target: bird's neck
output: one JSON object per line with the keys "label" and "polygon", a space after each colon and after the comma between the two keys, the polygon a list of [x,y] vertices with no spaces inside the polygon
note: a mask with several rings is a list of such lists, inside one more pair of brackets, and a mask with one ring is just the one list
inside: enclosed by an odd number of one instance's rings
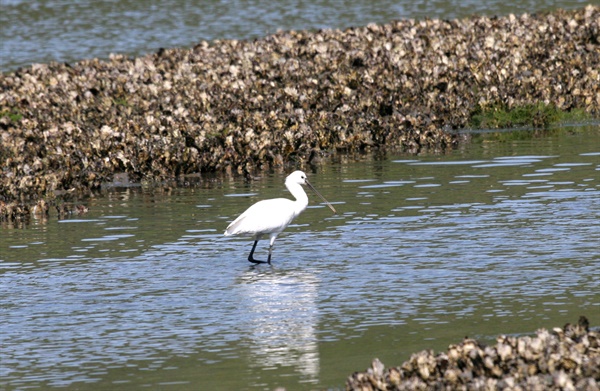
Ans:
{"label": "bird's neck", "polygon": [[297,214],[303,211],[307,207],[308,203],[308,197],[301,185],[296,183],[286,184],[287,189],[289,190],[291,194],[295,197],[296,211]]}

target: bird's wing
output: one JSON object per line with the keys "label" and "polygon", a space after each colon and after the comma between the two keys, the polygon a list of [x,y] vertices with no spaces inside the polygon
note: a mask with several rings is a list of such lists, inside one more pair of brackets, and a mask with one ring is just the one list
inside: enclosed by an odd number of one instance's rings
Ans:
{"label": "bird's wing", "polygon": [[245,220],[245,215],[248,211],[248,210],[239,216],[232,222],[229,224],[225,231],[225,236],[233,235],[239,233],[238,230],[239,226],[244,223],[243,222],[244,218]]}
{"label": "bird's wing", "polygon": [[293,201],[288,199],[280,198],[260,201],[250,207],[230,224],[225,231],[225,236],[234,235],[253,235],[280,232],[297,216],[293,209]]}

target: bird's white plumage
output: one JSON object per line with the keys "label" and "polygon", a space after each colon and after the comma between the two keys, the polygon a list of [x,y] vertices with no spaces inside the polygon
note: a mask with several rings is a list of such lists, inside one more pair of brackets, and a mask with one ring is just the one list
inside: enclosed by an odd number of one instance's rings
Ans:
{"label": "bird's white plumage", "polygon": [[295,201],[283,198],[279,198],[260,201],[251,206],[228,226],[225,232],[225,236],[234,235],[239,235],[252,236],[257,240],[264,234],[277,234],[283,231],[301,212],[305,210],[308,204],[308,198],[301,185],[306,183],[306,176],[302,171],[297,171],[287,176],[285,184],[288,189],[296,199]]}
{"label": "bird's white plumage", "polygon": [[263,234],[280,233],[286,228],[301,211],[297,213],[289,213],[289,211],[294,209],[294,201],[282,198],[260,201],[250,207],[241,215],[228,226],[225,232],[225,236],[236,235],[242,235],[256,237]]}
{"label": "bird's white plumage", "polygon": [[270,239],[269,256],[270,261],[273,244],[278,234],[282,232],[297,216],[305,210],[308,204],[308,198],[301,185],[307,185],[319,195],[335,213],[335,209],[312,186],[308,181],[305,173],[301,171],[295,171],[286,178],[285,184],[287,188],[294,197],[295,201],[283,198],[279,198],[260,201],[250,207],[230,224],[226,229],[224,234],[225,236],[236,235],[251,236],[256,241],[248,259],[252,262],[258,263],[261,261],[255,261],[252,256],[258,240],[264,235],[269,235]]}

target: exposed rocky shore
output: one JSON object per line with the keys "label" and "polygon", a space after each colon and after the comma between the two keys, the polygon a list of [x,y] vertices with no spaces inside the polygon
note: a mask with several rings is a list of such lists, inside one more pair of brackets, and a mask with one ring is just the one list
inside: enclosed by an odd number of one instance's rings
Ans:
{"label": "exposed rocky shore", "polygon": [[392,148],[414,153],[447,150],[459,141],[450,130],[466,127],[474,111],[497,106],[511,107],[542,102],[564,110],[583,109],[597,118],[600,114],[600,7],[588,6],[581,10],[493,18],[475,17],[458,20],[406,20],[385,24],[339,30],[281,32],[260,40],[203,42],[190,49],[166,49],[138,59],[115,54],[105,61],[94,59],[72,64],[41,64],[0,75],[0,219],[17,219],[35,212],[45,214],[58,197],[81,198],[118,176],[132,182],[182,181],[188,176],[208,172],[241,173],[288,164],[302,164],[324,154]]}
{"label": "exposed rocky shore", "polygon": [[410,359],[398,367],[387,368],[378,360],[374,360],[371,367],[365,372],[355,373],[347,379],[347,390],[367,391],[378,390],[559,390],[567,391],[572,390],[598,391],[600,386],[600,333],[589,329],[588,319],[581,317],[577,325],[568,324],[562,328],[555,328],[551,331],[540,329],[534,337],[526,336],[518,337],[498,336],[496,346],[485,346],[475,340],[467,338],[459,344],[449,346],[448,351],[436,355],[428,350],[413,354]]}

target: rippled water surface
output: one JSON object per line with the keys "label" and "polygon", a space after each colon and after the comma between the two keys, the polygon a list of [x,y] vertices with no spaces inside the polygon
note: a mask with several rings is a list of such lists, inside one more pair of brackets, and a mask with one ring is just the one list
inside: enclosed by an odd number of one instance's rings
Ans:
{"label": "rippled water surface", "polygon": [[[347,375],[367,367],[375,356],[388,365],[398,365],[412,353],[428,347],[439,351],[468,335],[490,343],[498,333],[531,333],[540,327],[554,327],[587,315],[594,326],[600,325],[600,275],[598,246],[600,236],[600,130],[597,126],[562,130],[529,139],[476,140],[473,144],[445,156],[393,156],[323,165],[307,171],[313,184],[335,205],[339,213],[334,215],[311,195],[311,205],[277,240],[271,265],[251,266],[246,260],[251,241],[221,236],[229,221],[258,199],[288,196],[283,186],[284,173],[266,173],[251,183],[236,180],[207,184],[205,188],[164,190],[132,189],[114,190],[88,201],[89,213],[63,220],[34,221],[25,229],[0,228],[0,298],[2,313],[0,340],[0,389],[48,389],[58,387],[101,390],[148,388],[167,390],[208,389],[306,389],[343,387]],[[262,241],[256,257],[266,258],[268,242]]]}
{"label": "rippled water surface", "polygon": [[560,8],[580,8],[591,2],[587,0],[490,0],[486,1],[460,0],[438,0],[419,2],[404,0],[324,0],[299,2],[290,0],[260,1],[213,0],[198,2],[186,0],[157,0],[150,2],[139,0],[100,1],[46,0],[2,0],[0,15],[0,71],[13,70],[22,66],[52,61],[71,62],[95,57],[106,58],[112,53],[139,55],[155,52],[160,48],[191,47],[203,40],[228,39],[250,39],[272,34],[279,30],[301,30],[325,28],[345,28],[373,23],[386,23],[396,19],[417,18],[431,18],[454,19],[474,14],[499,15],[542,12]]}

